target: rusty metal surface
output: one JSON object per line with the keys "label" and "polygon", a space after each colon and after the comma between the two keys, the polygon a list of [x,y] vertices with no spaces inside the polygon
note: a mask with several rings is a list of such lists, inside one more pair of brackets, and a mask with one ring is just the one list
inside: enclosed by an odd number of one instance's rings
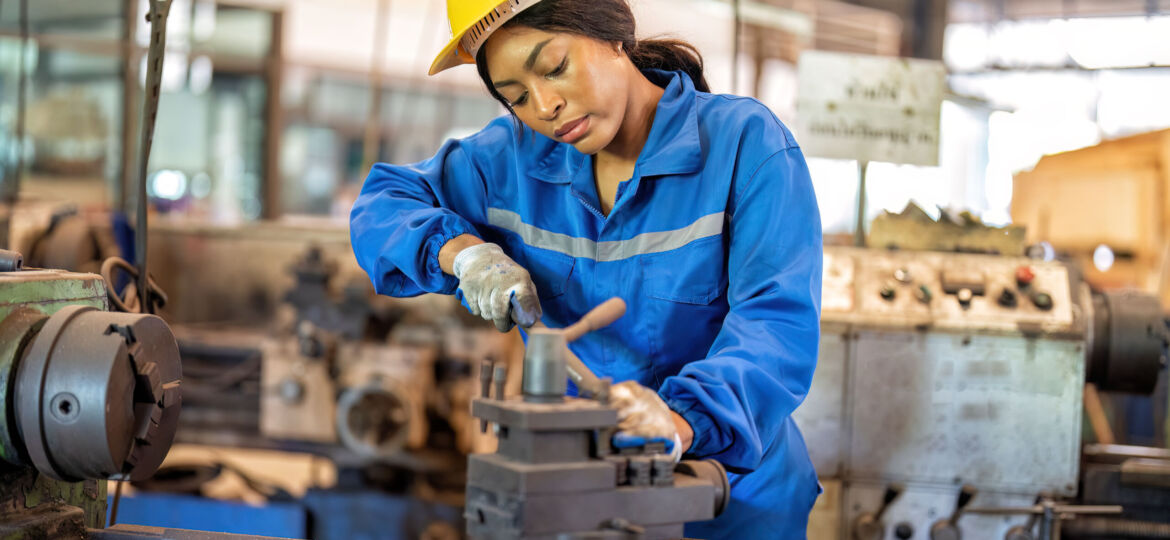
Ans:
{"label": "rusty metal surface", "polygon": [[861,332],[856,342],[855,358],[850,375],[852,398],[850,406],[851,436],[846,473],[851,478],[892,481],[972,484],[982,489],[1018,493],[1048,492],[1075,496],[1078,473],[1083,379],[1082,351],[1077,343],[1001,337]]}
{"label": "rusty metal surface", "polygon": [[109,309],[105,286],[100,276],[93,274],[81,274],[58,270],[27,270],[20,272],[12,272],[0,273],[0,317],[6,316],[13,311],[21,307],[28,307],[50,315],[65,306],[78,304],[90,306],[102,310]]}
{"label": "rusty metal surface", "polygon": [[23,535],[28,538],[78,538],[82,536],[68,534],[85,527],[104,527],[107,504],[106,481],[93,480],[71,483],[57,481],[28,468],[6,468],[0,464],[0,503],[0,537],[9,538],[13,535]]}

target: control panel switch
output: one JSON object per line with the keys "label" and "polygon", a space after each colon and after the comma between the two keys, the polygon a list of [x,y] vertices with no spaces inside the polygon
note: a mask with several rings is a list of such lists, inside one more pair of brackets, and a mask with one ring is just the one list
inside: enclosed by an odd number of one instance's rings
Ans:
{"label": "control panel switch", "polygon": [[918,301],[924,304],[930,304],[933,298],[933,294],[930,288],[926,285],[922,285],[917,288],[916,293],[916,297]]}
{"label": "control panel switch", "polygon": [[1029,287],[1033,282],[1035,278],[1035,272],[1031,266],[1023,265],[1017,268],[1015,275],[1016,281],[1019,287],[1024,288]]}
{"label": "control panel switch", "polygon": [[1015,308],[1018,304],[1018,294],[1013,290],[1009,288],[1004,288],[998,299],[998,305],[1008,308]]}

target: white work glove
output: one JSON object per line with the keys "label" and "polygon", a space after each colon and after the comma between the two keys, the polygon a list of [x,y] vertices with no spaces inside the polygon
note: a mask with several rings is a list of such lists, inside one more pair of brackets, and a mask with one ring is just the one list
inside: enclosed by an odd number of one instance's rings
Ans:
{"label": "white work glove", "polygon": [[618,409],[619,431],[614,438],[614,444],[619,447],[640,446],[648,442],[657,441],[666,443],[667,450],[675,462],[679,461],[682,451],[680,439],[671,410],[656,392],[633,381],[626,381],[610,387],[610,404]]}
{"label": "white work glove", "polygon": [[455,277],[459,279],[459,291],[462,295],[461,299],[472,313],[493,322],[499,331],[507,332],[516,324],[529,328],[541,318],[541,310],[536,288],[528,272],[505,254],[497,244],[485,243],[462,249],[453,260],[453,270]]}

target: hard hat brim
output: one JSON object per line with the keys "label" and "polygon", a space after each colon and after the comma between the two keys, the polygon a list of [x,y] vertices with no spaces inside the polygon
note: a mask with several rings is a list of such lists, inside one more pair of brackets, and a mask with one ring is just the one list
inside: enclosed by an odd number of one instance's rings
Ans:
{"label": "hard hat brim", "polygon": [[474,63],[474,59],[470,58],[468,54],[462,50],[461,45],[462,33],[451,40],[437,56],[430,67],[428,75],[432,76],[450,68],[469,63]]}
{"label": "hard hat brim", "polygon": [[[448,2],[448,15],[453,35],[450,42],[443,48],[433,62],[428,75],[434,75],[449,68],[465,64],[474,64],[476,60],[470,50],[463,46],[465,36],[475,28],[475,43],[467,46],[480,48],[489,35],[518,13],[541,1],[539,0],[481,0],[487,4],[475,5],[464,4],[460,6],[459,18],[461,21],[460,28],[455,28],[452,17],[452,4]],[[487,16],[496,13],[490,20],[492,25],[486,29],[481,26]]]}

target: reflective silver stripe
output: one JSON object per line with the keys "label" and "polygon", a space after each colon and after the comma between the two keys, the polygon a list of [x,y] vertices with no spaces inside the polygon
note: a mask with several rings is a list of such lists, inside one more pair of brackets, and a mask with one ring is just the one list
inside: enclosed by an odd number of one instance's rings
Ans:
{"label": "reflective silver stripe", "polygon": [[720,235],[723,231],[725,212],[720,212],[704,216],[687,226],[676,230],[644,233],[627,240],[598,242],[549,231],[524,223],[518,213],[507,210],[488,208],[488,224],[514,232],[528,245],[561,253],[575,257],[594,259],[601,262],[617,261],[640,255],[664,252],[679,248],[699,239]]}

